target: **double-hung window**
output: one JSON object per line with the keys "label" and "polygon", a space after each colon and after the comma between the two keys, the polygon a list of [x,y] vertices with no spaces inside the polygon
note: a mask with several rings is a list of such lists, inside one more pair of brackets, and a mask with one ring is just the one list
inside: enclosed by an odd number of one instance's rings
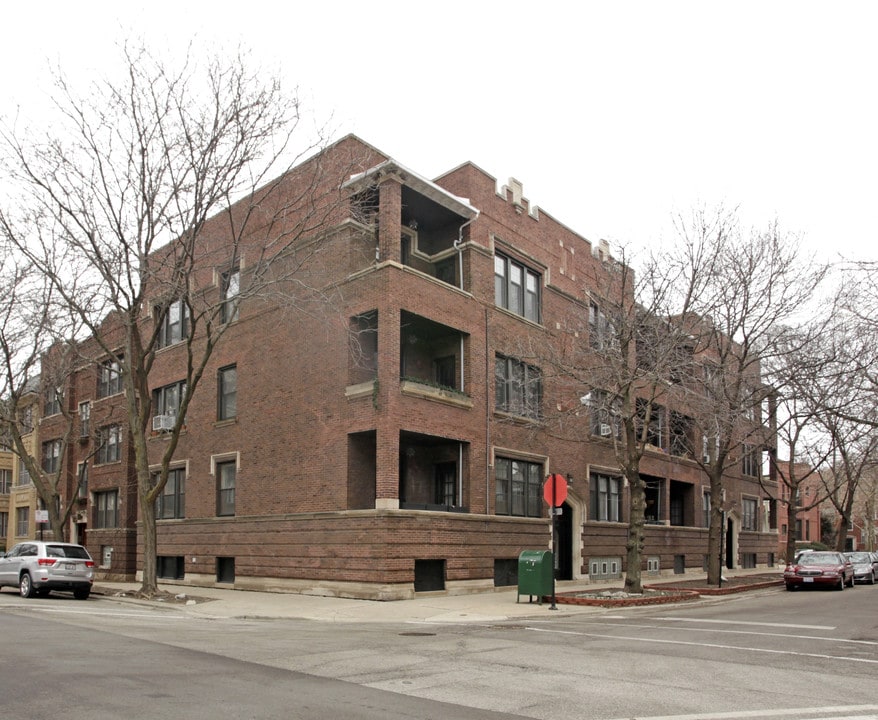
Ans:
{"label": "double-hung window", "polygon": [[542,394],[542,376],[539,369],[514,358],[497,355],[495,359],[495,406],[497,410],[535,419],[540,417]]}
{"label": "double-hung window", "polygon": [[118,490],[112,490],[108,491],[94,492],[94,524],[96,528],[115,528],[119,526],[119,511]]}
{"label": "double-hung window", "polygon": [[179,410],[186,388],[186,381],[179,381],[153,390],[153,408],[155,415],[161,415],[175,417],[179,414]]}
{"label": "double-hung window", "polygon": [[42,468],[44,472],[51,474],[56,473],[60,466],[62,442],[59,438],[42,444]]}
{"label": "double-hung window", "polygon": [[494,263],[495,269],[495,304],[539,324],[541,318],[540,285],[540,275],[527,267],[497,252]]}
{"label": "double-hung window", "polygon": [[105,397],[120,393],[122,389],[122,380],[120,362],[119,358],[113,358],[102,363],[99,367],[99,372],[97,394],[99,398]]}
{"label": "double-hung window", "polygon": [[221,280],[222,320],[225,323],[233,322],[239,318],[239,307],[238,296],[240,292],[240,271],[237,266],[234,269],[223,274]]}
{"label": "double-hung window", "polygon": [[156,518],[162,519],[185,518],[185,468],[178,468],[169,470],[167,482],[157,500]]}
{"label": "double-hung window", "polygon": [[189,310],[187,305],[184,300],[180,299],[170,304],[164,316],[158,335],[158,347],[166,347],[180,342],[188,337],[189,329]]}
{"label": "double-hung window", "polygon": [[44,399],[43,412],[43,417],[61,413],[61,405],[62,393],[59,388],[49,387],[46,391]]}
{"label": "double-hung window", "polygon": [[528,517],[541,517],[543,502],[541,495],[543,464],[507,458],[497,457],[495,461],[495,514],[500,515],[508,515]]}
{"label": "double-hung window", "polygon": [[229,366],[220,369],[218,372],[217,383],[217,420],[226,420],[235,418],[237,413],[236,409],[237,399],[237,377],[236,366]]}
{"label": "double-hung window", "polygon": [[755,531],[757,528],[757,516],[758,504],[755,499],[745,498],[742,501],[742,529],[745,530]]}
{"label": "double-hung window", "polygon": [[742,449],[742,474],[751,477],[759,477],[760,473],[760,454],[758,449],[753,444],[743,444]]}
{"label": "double-hung window", "polygon": [[235,514],[235,503],[236,473],[237,467],[235,461],[217,463],[216,467],[217,487],[217,515],[222,516],[230,516]]}
{"label": "double-hung window", "polygon": [[590,519],[595,521],[620,522],[622,516],[621,511],[622,496],[621,491],[621,477],[599,473],[592,473],[590,479]]}
{"label": "double-hung window", "polygon": [[117,462],[121,460],[121,426],[117,424],[103,427],[98,431],[98,442],[99,444],[96,461],[99,464]]}
{"label": "double-hung window", "polygon": [[79,433],[80,437],[88,437],[90,433],[90,427],[91,405],[89,401],[80,402],[78,407],[79,411],[79,425],[80,429]]}

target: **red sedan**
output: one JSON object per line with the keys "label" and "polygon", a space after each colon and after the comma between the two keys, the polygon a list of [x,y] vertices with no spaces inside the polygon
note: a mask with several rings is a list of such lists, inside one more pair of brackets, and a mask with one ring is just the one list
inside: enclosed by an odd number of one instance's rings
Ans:
{"label": "red sedan", "polygon": [[787,566],[784,572],[784,579],[787,590],[791,591],[799,587],[820,586],[828,586],[842,591],[845,586],[854,587],[854,568],[849,559],[843,553],[824,551],[816,551],[801,554],[796,561]]}

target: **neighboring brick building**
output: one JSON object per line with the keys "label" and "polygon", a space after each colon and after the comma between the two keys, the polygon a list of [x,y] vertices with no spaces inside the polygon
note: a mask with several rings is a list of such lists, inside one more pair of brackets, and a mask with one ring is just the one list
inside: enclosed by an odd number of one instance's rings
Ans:
{"label": "neighboring brick building", "polygon": [[[320,155],[322,168],[344,167],[326,182],[344,186],[352,200],[307,270],[336,302],[304,312],[265,298],[241,302],[187,413],[170,480],[158,509],[159,578],[193,584],[233,583],[237,588],[295,590],[384,599],[405,598],[418,591],[460,592],[514,582],[520,551],[547,547],[551,535],[540,486],[550,471],[567,475],[571,489],[559,521],[559,578],[620,575],[624,570],[627,500],[607,432],[584,413],[582,442],[562,441],[539,429],[539,408],[580,402],[578,395],[568,398],[521,348],[551,345],[559,319],[573,311],[588,314],[588,279],[607,275],[607,245],[595,246],[528,202],[515,180],[498,190],[496,180],[469,162],[430,182],[350,135]],[[136,574],[136,491],[111,359],[94,356],[96,364],[79,372],[67,400],[91,426],[68,457],[71,478],[82,461],[88,464],[88,482],[77,530],[108,575]],[[702,571],[707,544],[705,479],[695,463],[669,444],[666,420],[654,449],[645,455],[640,471],[648,478],[648,525],[643,568],[655,572]],[[737,474],[728,478],[727,560],[732,566],[773,565],[778,538],[756,476]],[[185,361],[184,351],[170,327],[168,347],[160,351],[150,377],[156,410],[149,450],[159,462]],[[201,282],[206,294],[232,294],[238,279],[206,270]],[[299,176],[313,170],[313,159],[283,179],[293,193]],[[245,275],[259,248],[244,251],[237,271]],[[219,219],[202,231],[205,238],[222,238]],[[341,158],[358,157],[360,172],[350,173]],[[108,449],[89,459],[99,438]]]}
{"label": "neighboring brick building", "polygon": [[779,461],[781,469],[777,476],[778,496],[784,501],[778,504],[778,556],[785,559],[788,533],[793,531],[797,543],[804,544],[821,541],[821,503],[814,503],[823,491],[819,475],[813,472],[807,463],[794,463],[791,470],[795,473],[795,477],[804,478],[799,485],[798,498],[790,498],[790,488],[783,478],[790,475],[789,460]]}

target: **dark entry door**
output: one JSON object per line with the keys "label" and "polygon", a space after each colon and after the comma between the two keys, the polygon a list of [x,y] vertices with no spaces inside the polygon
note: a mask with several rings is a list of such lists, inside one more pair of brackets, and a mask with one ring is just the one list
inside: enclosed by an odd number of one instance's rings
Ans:
{"label": "dark entry door", "polygon": [[565,502],[562,507],[562,514],[556,517],[556,556],[555,560],[556,570],[556,580],[573,580],[573,564],[572,560],[573,550],[573,528],[572,507]]}

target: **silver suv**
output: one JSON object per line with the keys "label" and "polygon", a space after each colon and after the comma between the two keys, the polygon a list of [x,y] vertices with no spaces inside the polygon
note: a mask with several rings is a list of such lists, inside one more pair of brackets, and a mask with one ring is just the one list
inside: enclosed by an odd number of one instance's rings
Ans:
{"label": "silver suv", "polygon": [[75,598],[83,600],[88,598],[92,587],[94,572],[94,562],[85,548],[80,545],[62,542],[42,541],[27,541],[15,545],[8,553],[0,554],[0,589],[5,586],[17,587],[22,597],[46,596],[52,590],[61,590],[72,591]]}

